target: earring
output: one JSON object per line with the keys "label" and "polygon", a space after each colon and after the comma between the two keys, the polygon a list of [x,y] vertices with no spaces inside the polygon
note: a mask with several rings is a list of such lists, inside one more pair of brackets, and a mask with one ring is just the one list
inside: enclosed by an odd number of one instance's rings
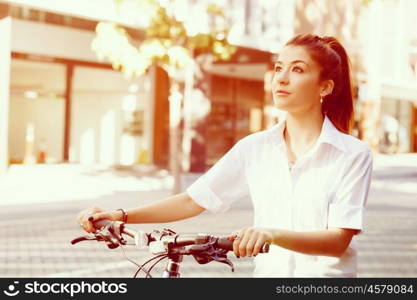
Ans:
{"label": "earring", "polygon": [[323,103],[323,98],[321,97],[320,99],[320,103]]}

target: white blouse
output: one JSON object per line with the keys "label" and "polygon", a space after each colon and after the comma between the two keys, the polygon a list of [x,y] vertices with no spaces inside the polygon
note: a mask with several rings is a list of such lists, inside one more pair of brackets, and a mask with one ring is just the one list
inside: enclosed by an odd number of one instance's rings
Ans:
{"label": "white blouse", "polygon": [[[296,161],[290,171],[283,133],[285,126],[285,118],[270,129],[252,134],[240,140],[209,170],[187,189],[188,195],[199,205],[212,212],[226,211],[235,200],[249,196],[252,200],[254,211],[254,227],[262,227],[277,228],[296,231],[317,231],[329,228],[346,228],[362,230],[364,222],[364,207],[367,201],[372,169],[372,153],[367,145],[354,137],[338,131],[329,119],[325,117],[320,135],[313,147]],[[306,255],[271,244],[269,253],[256,256],[254,277],[357,277],[357,249],[354,237],[344,254],[340,257]]]}

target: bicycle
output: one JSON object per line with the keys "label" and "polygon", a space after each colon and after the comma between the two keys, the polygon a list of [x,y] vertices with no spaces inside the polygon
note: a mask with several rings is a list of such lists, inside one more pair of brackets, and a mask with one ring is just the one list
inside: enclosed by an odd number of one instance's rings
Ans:
{"label": "bicycle", "polygon": [[[154,267],[165,258],[169,258],[161,278],[180,278],[179,268],[184,255],[192,255],[199,264],[206,264],[212,261],[215,261],[229,265],[234,273],[234,268],[233,264],[227,257],[227,253],[233,250],[233,241],[226,237],[218,237],[206,234],[190,234],[180,235],[169,229],[163,229],[162,231],[154,230],[150,233],[130,229],[126,227],[125,223],[118,221],[100,220],[93,223],[97,230],[93,233],[76,238],[70,242],[73,245],[82,241],[91,240],[102,241],[106,243],[109,249],[113,249],[127,245],[127,240],[122,236],[124,234],[134,239],[136,246],[140,249],[148,248],[151,253],[155,256],[141,265],[128,258],[124,255],[126,259],[139,267],[133,277],[135,279],[141,270],[146,274],[146,278],[151,278],[151,272]],[[269,244],[265,243],[259,253],[267,253],[269,250]],[[148,270],[144,267],[153,260],[157,261]]]}

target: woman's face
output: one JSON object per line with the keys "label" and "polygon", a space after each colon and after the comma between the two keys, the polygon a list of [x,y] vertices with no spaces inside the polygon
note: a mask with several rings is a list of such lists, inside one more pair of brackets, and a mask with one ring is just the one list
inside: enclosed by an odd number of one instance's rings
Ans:
{"label": "woman's face", "polygon": [[304,47],[298,46],[285,46],[280,53],[275,65],[275,71],[272,84],[273,99],[276,107],[279,109],[294,113],[307,112],[321,107],[320,100],[322,88],[320,84],[320,73],[321,69],[318,63],[314,61]]}

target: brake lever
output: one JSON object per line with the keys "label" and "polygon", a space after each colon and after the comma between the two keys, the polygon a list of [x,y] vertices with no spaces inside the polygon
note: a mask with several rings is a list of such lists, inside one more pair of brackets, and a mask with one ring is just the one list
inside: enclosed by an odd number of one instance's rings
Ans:
{"label": "brake lever", "polygon": [[116,227],[110,226],[106,226],[94,233],[93,233],[96,238],[97,241],[104,241],[108,247],[108,248],[113,249],[117,248],[121,245],[126,245],[127,241],[121,236],[121,226],[125,225],[123,223],[117,225],[120,225]]}
{"label": "brake lever", "polygon": [[206,264],[214,260],[215,261],[226,264],[230,267],[232,272],[234,272],[234,266],[232,262],[227,258],[227,254],[228,250],[218,249],[214,247],[214,242],[209,242],[211,243],[201,244],[202,245],[197,244],[192,246],[189,250],[195,259],[199,264]]}
{"label": "brake lever", "polygon": [[81,236],[76,238],[71,241],[72,246],[73,245],[80,242],[87,240],[96,240],[96,238],[94,237],[88,236],[84,235],[86,236]]}
{"label": "brake lever", "polygon": [[[108,248],[113,249],[117,248],[121,245],[126,245],[127,241],[123,238],[121,234],[124,225],[121,221],[116,223],[112,223],[112,225],[107,225],[98,230],[90,235],[85,235],[77,238],[71,241],[71,244],[75,244],[82,241],[89,240],[95,240],[99,242],[104,241],[108,247]],[[113,224],[118,225],[113,227]]]}
{"label": "brake lever", "polygon": [[[118,246],[117,243],[115,243],[111,241],[109,241],[109,238],[106,238],[101,235],[88,236],[86,235],[87,236],[83,236],[73,239],[71,242],[72,246],[73,245],[80,242],[90,240],[95,240],[99,242],[102,241],[106,242],[107,246],[112,249],[117,247]],[[113,244],[116,244],[116,246],[113,246]]]}
{"label": "brake lever", "polygon": [[215,261],[226,264],[230,266],[232,272],[234,272],[234,266],[232,262],[227,258],[227,255],[223,255],[219,256],[215,256],[214,259]]}
{"label": "brake lever", "polygon": [[111,226],[108,227],[108,231],[110,232],[112,238],[116,240],[120,245],[126,245],[127,243],[127,241],[123,238],[122,233],[125,223],[121,222],[113,222]]}

